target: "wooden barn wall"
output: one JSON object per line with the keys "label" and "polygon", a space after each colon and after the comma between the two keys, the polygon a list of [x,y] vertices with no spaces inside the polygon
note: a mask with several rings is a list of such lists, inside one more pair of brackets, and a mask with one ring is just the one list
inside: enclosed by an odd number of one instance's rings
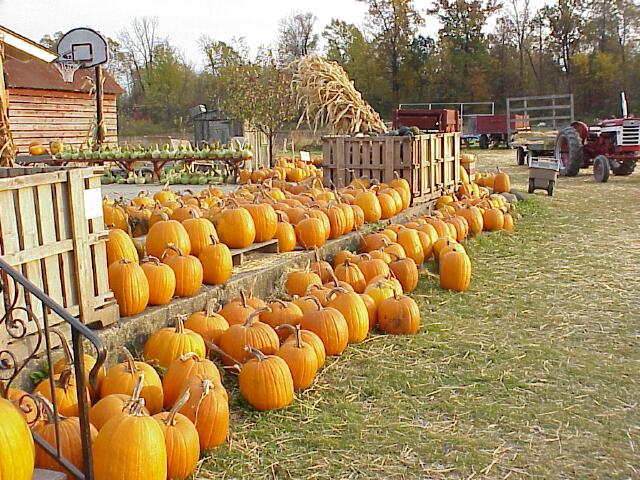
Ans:
{"label": "wooden barn wall", "polygon": [[[61,139],[68,145],[79,146],[86,142],[88,132],[95,118],[95,99],[87,93],[42,90],[8,89],[9,97],[9,117],[14,140],[20,153],[27,153],[29,145],[32,141],[39,141],[46,144],[55,139]],[[107,128],[107,135],[106,142],[111,143],[117,143],[117,120],[116,99],[115,95],[104,94],[104,115]]]}

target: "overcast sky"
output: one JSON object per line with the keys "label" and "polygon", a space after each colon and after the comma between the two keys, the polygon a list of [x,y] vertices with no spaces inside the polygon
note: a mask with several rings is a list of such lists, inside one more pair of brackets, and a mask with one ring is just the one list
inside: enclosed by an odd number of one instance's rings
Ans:
{"label": "overcast sky", "polygon": [[[223,0],[111,0],[98,2],[74,0],[0,0],[0,24],[36,41],[46,34],[82,26],[92,27],[104,34],[115,38],[135,17],[158,16],[160,33],[181,50],[185,56],[197,66],[202,66],[202,59],[198,47],[198,39],[205,34],[218,40],[229,41],[234,37],[244,37],[251,48],[272,44],[276,40],[279,19],[296,11],[313,12],[318,19],[317,28],[319,34],[334,17],[359,25],[363,24],[366,5],[355,0]],[[436,35],[439,26],[435,19],[429,18],[421,33]],[[414,5],[423,13],[431,4],[431,0],[414,0]],[[531,4],[540,5],[547,0],[531,0]]]}

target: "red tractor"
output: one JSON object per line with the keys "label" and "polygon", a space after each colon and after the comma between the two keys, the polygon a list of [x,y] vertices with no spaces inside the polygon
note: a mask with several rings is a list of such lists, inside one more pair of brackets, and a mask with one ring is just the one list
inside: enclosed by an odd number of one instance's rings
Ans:
{"label": "red tractor", "polygon": [[627,106],[625,96],[622,92],[622,118],[615,118],[602,121],[595,126],[588,127],[584,122],[574,122],[569,126],[560,131],[557,137],[555,147],[555,155],[560,167],[560,174],[566,176],[576,176],[580,168],[586,168],[593,165],[595,181],[606,182],[609,177],[610,171],[615,175],[625,176],[631,174],[640,158],[640,118],[627,114]]}

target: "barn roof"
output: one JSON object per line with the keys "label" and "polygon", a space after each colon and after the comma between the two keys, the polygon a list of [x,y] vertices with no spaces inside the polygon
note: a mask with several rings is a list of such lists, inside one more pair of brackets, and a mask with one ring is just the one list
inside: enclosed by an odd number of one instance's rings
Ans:
{"label": "barn roof", "polygon": [[[4,69],[6,76],[6,88],[13,88],[80,92],[85,93],[91,89],[91,82],[87,81],[86,77],[93,79],[93,69],[79,69],[74,76],[74,82],[70,83],[64,82],[60,73],[54,63],[50,63],[53,59],[57,58],[57,54],[36,43],[9,30],[4,27],[0,26],[0,35],[5,36],[5,52]],[[104,94],[120,94],[124,91],[111,76],[105,71]]]}

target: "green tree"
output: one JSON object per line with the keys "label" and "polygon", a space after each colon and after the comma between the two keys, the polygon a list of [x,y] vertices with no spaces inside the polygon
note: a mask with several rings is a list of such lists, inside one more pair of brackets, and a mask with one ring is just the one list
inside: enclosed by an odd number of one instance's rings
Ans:
{"label": "green tree", "polygon": [[239,63],[225,67],[220,71],[220,80],[224,87],[225,95],[218,99],[221,108],[229,117],[247,122],[266,135],[268,140],[270,161],[273,165],[274,151],[274,140],[276,133],[288,123],[296,119],[298,111],[294,94],[290,86],[291,74],[287,69],[279,66],[272,52],[268,51],[260,54],[254,62]]}
{"label": "green tree", "polygon": [[373,41],[380,63],[390,79],[392,101],[395,106],[400,100],[400,75],[402,64],[405,59],[418,26],[422,24],[423,20],[413,5],[412,0],[357,0],[367,4],[367,25],[373,36]]}

